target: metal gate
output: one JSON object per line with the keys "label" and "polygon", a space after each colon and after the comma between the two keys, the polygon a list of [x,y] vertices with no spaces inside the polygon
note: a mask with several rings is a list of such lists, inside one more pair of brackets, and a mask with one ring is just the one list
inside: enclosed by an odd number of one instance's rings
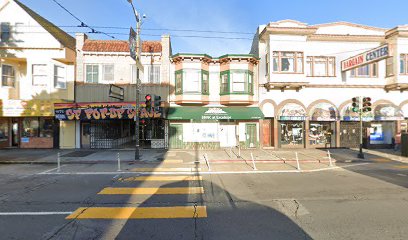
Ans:
{"label": "metal gate", "polygon": [[128,145],[130,145],[134,138],[134,125],[131,120],[97,120],[95,121],[91,121],[90,126],[90,148],[95,149],[109,149],[113,148],[115,149],[120,148],[124,148]]}

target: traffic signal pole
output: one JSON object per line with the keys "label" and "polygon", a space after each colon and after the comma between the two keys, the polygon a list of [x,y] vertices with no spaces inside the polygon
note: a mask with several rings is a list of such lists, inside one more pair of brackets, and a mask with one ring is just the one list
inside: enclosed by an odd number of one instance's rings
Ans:
{"label": "traffic signal pole", "polygon": [[363,113],[363,98],[361,95],[359,98],[359,112],[360,130],[360,142],[359,149],[358,158],[364,159],[363,146],[363,121],[362,117]]}

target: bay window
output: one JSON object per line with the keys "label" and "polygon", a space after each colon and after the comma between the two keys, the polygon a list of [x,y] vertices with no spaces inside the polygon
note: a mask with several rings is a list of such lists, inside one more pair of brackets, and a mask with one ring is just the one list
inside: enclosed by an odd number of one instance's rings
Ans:
{"label": "bay window", "polygon": [[351,70],[351,77],[377,77],[377,75],[378,63],[372,63],[370,64],[356,68]]}
{"label": "bay window", "polygon": [[408,58],[408,54],[400,54],[400,74],[408,74],[408,70],[407,66],[408,66],[407,62]]}
{"label": "bay window", "polygon": [[273,72],[278,73],[303,73],[303,52],[282,52],[274,51],[273,54]]}
{"label": "bay window", "polygon": [[306,62],[306,72],[307,76],[314,77],[314,76],[319,77],[334,77],[335,75],[335,57],[315,56],[308,56]]}
{"label": "bay window", "polygon": [[245,70],[226,70],[228,71],[221,72],[220,75],[220,93],[221,95],[230,94],[253,94],[253,74],[251,71]]}
{"label": "bay window", "polygon": [[13,67],[13,66],[3,64],[2,66],[1,64],[1,78],[2,86],[7,87],[14,87],[15,85],[15,71]]}
{"label": "bay window", "polygon": [[209,95],[209,76],[208,71],[197,69],[184,69],[176,71],[175,75],[176,89],[176,94],[190,93],[193,94],[200,94]]}

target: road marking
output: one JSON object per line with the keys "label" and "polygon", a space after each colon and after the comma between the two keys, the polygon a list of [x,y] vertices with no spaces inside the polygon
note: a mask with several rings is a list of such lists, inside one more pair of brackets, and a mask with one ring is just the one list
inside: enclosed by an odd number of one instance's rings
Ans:
{"label": "road marking", "polygon": [[203,187],[183,187],[161,188],[119,188],[107,187],[100,191],[98,194],[107,194],[111,195],[116,194],[140,195],[150,195],[154,194],[158,195],[171,194],[200,194],[204,193],[204,191]]}
{"label": "road marking", "polygon": [[393,167],[403,169],[408,169],[408,165],[398,165]]}
{"label": "road marking", "polygon": [[0,212],[0,216],[35,216],[53,215],[64,215],[71,214],[74,212]]}
{"label": "road marking", "polygon": [[162,161],[162,163],[167,164],[179,163],[183,163],[183,160],[178,160],[170,159],[166,159]]}
{"label": "road marking", "polygon": [[201,171],[201,168],[134,168],[130,170],[134,172],[192,172]]}
{"label": "road marking", "polygon": [[374,158],[373,161],[375,162],[384,163],[388,162],[392,162],[392,160],[383,158]]}
{"label": "road marking", "polygon": [[126,182],[129,181],[202,181],[202,176],[139,176],[137,177],[130,177],[122,179],[122,178],[118,180],[120,181]]}
{"label": "road marking", "polygon": [[407,175],[408,177],[408,175],[404,174],[397,173],[399,174],[395,174],[397,175],[406,177]]}
{"label": "road marking", "polygon": [[[359,163],[333,167],[323,168],[311,170],[303,170],[299,171],[294,169],[295,170],[274,170],[240,171],[199,171],[200,175],[204,175],[227,174],[263,174],[268,173],[272,174],[281,173],[296,173],[309,172],[328,171],[336,169],[341,169],[351,167],[373,164],[374,163]],[[111,175],[115,176],[119,172],[59,172],[61,173],[55,172],[50,173],[45,173],[42,175]],[[180,175],[180,172],[121,172],[122,175],[150,175]],[[196,172],[185,172],[182,174],[189,175],[196,175]]]}
{"label": "road marking", "polygon": [[125,207],[121,208],[109,207],[101,207],[79,208],[73,213],[66,217],[66,219],[155,219],[178,218],[191,218],[195,217],[200,218],[207,218],[207,212],[205,206],[176,206],[174,207]]}
{"label": "road marking", "polygon": [[[39,174],[45,174],[58,169],[58,167],[54,168],[38,173]],[[66,165],[61,165],[60,168],[64,166]]]}

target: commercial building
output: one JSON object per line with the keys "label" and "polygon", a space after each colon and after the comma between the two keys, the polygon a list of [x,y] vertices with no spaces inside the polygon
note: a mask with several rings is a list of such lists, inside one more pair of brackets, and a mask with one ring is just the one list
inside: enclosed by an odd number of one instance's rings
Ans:
{"label": "commercial building", "polygon": [[60,144],[59,133],[60,123],[54,117],[54,103],[65,103],[74,101],[75,39],[27,7],[17,0],[2,1],[0,8],[1,39],[0,46],[0,70],[1,74],[0,91],[0,148],[14,147],[19,148],[58,148]]}
{"label": "commercial building", "polygon": [[259,147],[259,120],[264,117],[258,106],[258,90],[257,71],[258,59],[252,55],[224,55],[216,58],[203,54],[186,54],[180,53],[172,56],[172,70],[174,74],[171,78],[170,105],[167,118],[170,125],[170,149],[213,149],[234,147],[251,148]]}
{"label": "commercial building", "polygon": [[359,143],[359,115],[351,110],[352,97],[371,97],[372,111],[363,115],[364,125],[364,145],[371,148],[378,147],[391,147],[396,132],[407,130],[408,106],[408,57],[408,26],[399,26],[392,29],[385,29],[344,22],[310,25],[292,20],[284,20],[259,26],[252,47],[251,53],[259,57],[259,105],[265,115],[260,132],[263,147],[287,148],[300,147],[312,148],[317,147],[357,147]]}
{"label": "commercial building", "polygon": [[[136,79],[140,79],[140,115],[140,138],[141,146],[147,148],[165,148],[167,136],[164,111],[169,90],[168,80],[170,61],[169,56],[171,52],[169,36],[163,36],[161,41],[143,41],[141,58],[135,62],[130,56],[129,45],[128,41],[112,40],[90,40],[84,33],[76,34],[76,48],[77,52],[76,65],[75,98],[75,104],[55,104],[56,118],[61,120],[67,130],[64,134],[65,144],[60,148],[133,148],[135,144],[135,121]],[[156,104],[151,109],[145,106],[145,95],[150,95],[152,102]]]}

